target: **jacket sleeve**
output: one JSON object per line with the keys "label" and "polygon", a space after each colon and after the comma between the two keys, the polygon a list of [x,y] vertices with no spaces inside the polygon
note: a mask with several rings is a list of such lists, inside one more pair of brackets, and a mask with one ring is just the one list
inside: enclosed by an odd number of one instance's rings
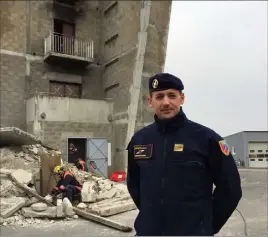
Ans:
{"label": "jacket sleeve", "polygon": [[236,165],[234,159],[226,142],[222,137],[215,133],[210,139],[209,144],[209,148],[210,154],[209,159],[213,180],[214,185],[216,186],[213,193],[213,224],[214,234],[218,233],[227,221],[233,212],[236,208],[242,196],[242,192],[240,176]]}
{"label": "jacket sleeve", "polygon": [[139,168],[134,159],[133,147],[131,143],[131,141],[128,145],[127,149],[128,151],[128,160],[127,179],[127,186],[129,193],[138,209],[140,209],[140,177]]}

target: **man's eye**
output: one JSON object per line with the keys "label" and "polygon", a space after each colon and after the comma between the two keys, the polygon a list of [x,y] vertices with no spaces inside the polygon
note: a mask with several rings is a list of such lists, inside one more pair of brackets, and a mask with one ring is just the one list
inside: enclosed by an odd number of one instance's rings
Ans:
{"label": "man's eye", "polygon": [[172,98],[172,99],[176,98],[176,95],[172,94],[168,96],[170,97],[168,98]]}

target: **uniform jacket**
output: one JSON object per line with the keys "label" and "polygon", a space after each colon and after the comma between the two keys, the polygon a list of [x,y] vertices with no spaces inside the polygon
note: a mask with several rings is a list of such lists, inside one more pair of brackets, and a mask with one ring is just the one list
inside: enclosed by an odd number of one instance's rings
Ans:
{"label": "uniform jacket", "polygon": [[[240,178],[238,171],[233,158],[229,151],[227,146],[222,137],[212,130],[195,122],[188,120],[181,108],[179,113],[173,118],[167,121],[160,121],[155,115],[155,123],[148,126],[135,133],[128,146],[128,164],[127,185],[129,192],[139,211],[134,225],[138,236],[157,235],[167,235],[171,236],[188,235],[213,235],[219,232],[237,206],[242,194]],[[213,183],[216,187],[213,192]]]}
{"label": "uniform jacket", "polygon": [[70,185],[77,187],[78,190],[81,190],[81,186],[79,182],[76,179],[71,172],[67,171],[65,171],[65,172],[59,181],[57,182],[56,189],[60,189],[62,190],[66,189],[67,186]]}

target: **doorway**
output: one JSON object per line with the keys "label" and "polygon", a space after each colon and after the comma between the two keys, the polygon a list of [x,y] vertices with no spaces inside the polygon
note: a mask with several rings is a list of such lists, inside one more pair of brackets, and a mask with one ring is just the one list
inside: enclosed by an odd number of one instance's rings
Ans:
{"label": "doorway", "polygon": [[68,138],[68,163],[73,163],[79,158],[80,158],[86,162],[87,150],[87,139],[85,138]]}
{"label": "doorway", "polygon": [[75,28],[75,24],[58,19],[54,19],[54,43],[55,51],[61,53],[73,55],[74,53],[74,46]]}

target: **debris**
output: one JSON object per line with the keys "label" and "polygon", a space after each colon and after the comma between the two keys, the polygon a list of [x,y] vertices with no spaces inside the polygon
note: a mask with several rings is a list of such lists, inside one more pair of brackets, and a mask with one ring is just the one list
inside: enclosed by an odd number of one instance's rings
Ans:
{"label": "debris", "polygon": [[45,175],[49,176],[47,182],[54,180],[53,174],[50,174],[50,169],[45,173],[42,165],[43,161],[54,168],[57,159],[61,159],[61,154],[62,153],[42,144],[30,134],[15,128],[1,128],[0,156],[0,163],[1,167],[0,172],[0,198],[1,212],[0,225],[15,225],[26,226],[36,224],[52,223],[56,219],[72,220],[81,217],[93,221],[124,231],[129,231],[133,228],[103,217],[130,210],[134,207],[125,184],[121,183],[117,183],[107,179],[91,168],[88,172],[80,171],[72,164],[64,162],[65,170],[70,170],[82,185],[81,200],[77,207],[66,198],[62,200],[58,198],[57,203],[52,202],[52,197],[46,194],[51,190],[47,191],[43,184]]}

